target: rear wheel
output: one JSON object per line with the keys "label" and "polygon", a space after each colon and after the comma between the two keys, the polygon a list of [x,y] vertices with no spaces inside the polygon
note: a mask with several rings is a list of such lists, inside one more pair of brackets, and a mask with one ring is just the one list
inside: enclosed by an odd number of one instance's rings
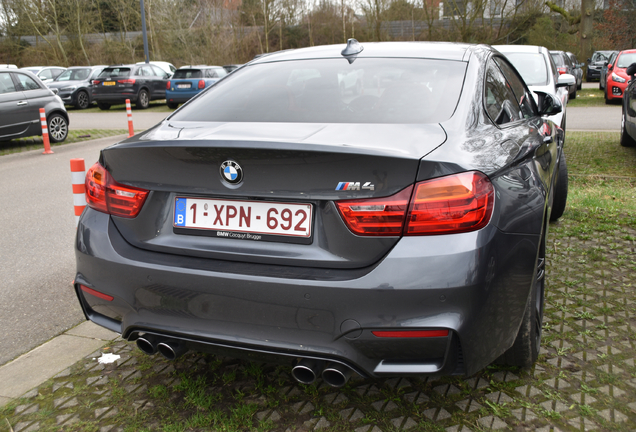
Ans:
{"label": "rear wheel", "polygon": [[178,107],[178,103],[167,102],[167,104],[168,108],[173,109],[179,108]]}
{"label": "rear wheel", "polygon": [[140,109],[147,109],[149,106],[149,95],[147,91],[148,90],[142,89],[139,93],[136,104],[136,107]]}
{"label": "rear wheel", "polygon": [[90,103],[90,99],[88,93],[85,91],[80,91],[77,93],[75,107],[79,109],[85,109],[89,107]]}
{"label": "rear wheel", "polygon": [[545,283],[545,231],[539,247],[536,269],[536,272],[522,322],[518,334],[514,343],[511,348],[499,357],[497,363],[510,366],[529,367],[537,360],[539,354],[542,332],[543,313],[544,309]]}
{"label": "rear wheel", "polygon": [[556,183],[555,184],[555,188],[552,209],[550,216],[550,221],[554,222],[562,216],[565,210],[566,206],[568,191],[568,173],[565,155],[563,152],[559,165]]}
{"label": "rear wheel", "polygon": [[106,103],[100,102],[97,103],[99,109],[102,110],[109,110],[111,106],[111,105]]}
{"label": "rear wheel", "polygon": [[571,101],[572,100],[576,99],[577,93],[576,89],[570,96]]}
{"label": "rear wheel", "polygon": [[609,105],[612,102],[608,99],[607,88],[608,87],[605,87],[604,92],[604,96],[605,104]]}
{"label": "rear wheel", "polygon": [[61,142],[65,140],[68,134],[68,123],[65,117],[59,114],[52,114],[48,119],[48,131],[49,137],[51,142],[56,143]]}
{"label": "rear wheel", "polygon": [[621,138],[620,142],[621,146],[626,147],[632,147],[636,146],[636,140],[629,135],[626,130],[626,116],[624,107],[622,111],[621,124]]}

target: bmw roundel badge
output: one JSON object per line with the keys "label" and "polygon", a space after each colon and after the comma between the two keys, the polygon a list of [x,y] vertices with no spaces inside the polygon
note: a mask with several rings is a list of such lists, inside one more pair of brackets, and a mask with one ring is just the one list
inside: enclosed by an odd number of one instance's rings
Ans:
{"label": "bmw roundel badge", "polygon": [[220,169],[220,173],[222,178],[227,182],[233,185],[235,185],[241,182],[243,178],[243,171],[239,164],[231,160],[227,160],[221,164]]}

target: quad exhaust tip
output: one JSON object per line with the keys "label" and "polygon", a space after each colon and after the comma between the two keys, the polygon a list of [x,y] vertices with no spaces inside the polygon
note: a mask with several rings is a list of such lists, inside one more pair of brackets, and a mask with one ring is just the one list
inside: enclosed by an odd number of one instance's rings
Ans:
{"label": "quad exhaust tip", "polygon": [[343,387],[348,381],[351,376],[351,369],[343,365],[339,364],[331,364],[323,370],[322,375],[323,380],[329,385],[338,388]]}
{"label": "quad exhaust tip", "polygon": [[302,359],[297,365],[293,367],[291,373],[294,379],[303,384],[312,384],[318,377],[323,366],[323,362],[318,360],[312,359]]}
{"label": "quad exhaust tip", "polygon": [[167,341],[160,342],[157,346],[159,353],[169,360],[174,360],[184,354],[188,349],[185,343],[181,341],[175,340],[165,340]]}
{"label": "quad exhaust tip", "polygon": [[158,341],[156,337],[152,335],[147,334],[136,339],[136,344],[139,349],[143,352],[148,355],[153,355],[157,353],[157,343]]}
{"label": "quad exhaust tip", "polygon": [[302,359],[297,365],[293,367],[291,373],[294,379],[303,384],[313,384],[320,374],[325,383],[331,386],[339,388],[345,385],[351,376],[352,372],[350,368],[341,364],[335,363],[330,363],[326,365],[324,361],[312,359]]}

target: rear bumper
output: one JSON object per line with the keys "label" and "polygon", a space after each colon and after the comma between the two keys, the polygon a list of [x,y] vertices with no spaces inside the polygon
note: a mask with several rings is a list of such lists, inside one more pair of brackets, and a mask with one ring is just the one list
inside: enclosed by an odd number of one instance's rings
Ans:
{"label": "rear bumper", "polygon": [[126,93],[108,94],[92,93],[92,100],[95,102],[103,102],[113,104],[120,104],[125,103],[126,99],[128,99],[133,103],[137,101],[137,93]]}
{"label": "rear bumper", "polygon": [[[191,348],[263,360],[287,360],[300,357],[324,359],[342,363],[367,376],[422,374],[472,374],[490,363],[511,346],[517,333],[531,284],[538,241],[535,236],[505,234],[490,225],[478,232],[445,236],[403,238],[379,264],[364,271],[341,272],[337,278],[329,277],[330,271],[311,278],[256,276],[258,264],[243,264],[243,271],[223,272],[213,260],[192,258],[146,251],[132,247],[121,236],[108,216],[88,208],[80,220],[76,243],[77,270],[76,291],[87,317],[98,324],[119,332],[126,338],[140,331],[185,339]],[[373,335],[374,330],[429,330],[448,329],[448,336],[428,338],[380,338]],[[111,302],[81,291],[78,283],[114,297]]]}
{"label": "rear bumper", "polygon": [[587,73],[587,79],[600,79],[601,74],[601,70],[600,69],[596,69],[588,68]]}
{"label": "rear bumper", "polygon": [[172,91],[166,90],[166,101],[173,103],[184,103],[191,99],[191,98],[195,96],[203,90],[189,91]]}

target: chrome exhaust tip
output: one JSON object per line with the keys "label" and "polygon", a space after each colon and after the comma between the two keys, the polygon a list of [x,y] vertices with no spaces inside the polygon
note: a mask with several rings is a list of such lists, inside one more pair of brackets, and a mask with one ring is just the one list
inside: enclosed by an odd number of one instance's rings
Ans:
{"label": "chrome exhaust tip", "polygon": [[333,363],[324,369],[322,373],[322,379],[329,385],[336,388],[343,387],[348,381],[352,373],[351,369],[341,364]]}
{"label": "chrome exhaust tip", "polygon": [[188,351],[188,349],[185,343],[181,341],[175,340],[170,340],[168,341],[164,341],[158,344],[157,347],[159,353],[169,360],[174,360],[182,355]]}
{"label": "chrome exhaust tip", "polygon": [[136,340],[136,344],[139,349],[143,352],[148,355],[152,355],[156,354],[157,350],[157,344],[158,340],[155,336],[148,334],[143,335],[145,336],[139,336]]}
{"label": "chrome exhaust tip", "polygon": [[322,361],[311,359],[302,359],[297,365],[292,368],[291,374],[294,379],[303,384],[312,384],[317,379],[318,375],[323,363]]}

